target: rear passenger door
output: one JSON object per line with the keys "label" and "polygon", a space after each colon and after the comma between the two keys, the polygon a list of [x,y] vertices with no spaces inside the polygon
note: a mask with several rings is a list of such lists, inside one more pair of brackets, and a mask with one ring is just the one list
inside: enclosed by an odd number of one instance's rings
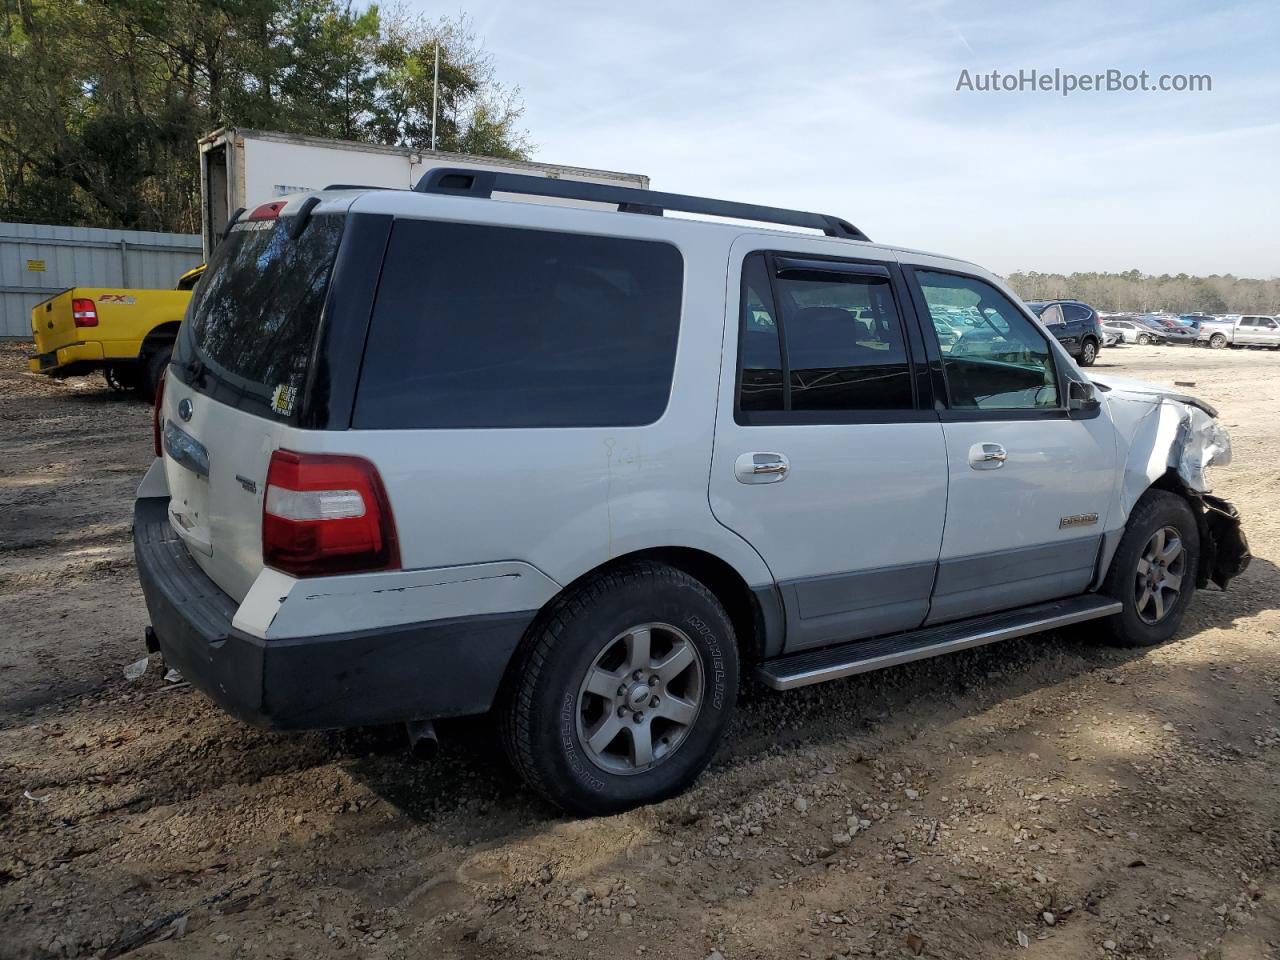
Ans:
{"label": "rear passenger door", "polygon": [[943,622],[1076,594],[1086,590],[1093,576],[1115,479],[1116,449],[1111,420],[1094,412],[1070,412],[1065,401],[1069,374],[1080,377],[1052,347],[1043,331],[999,289],[983,278],[940,268],[903,266],[922,311],[944,305],[972,308],[986,320],[988,338],[984,352],[947,350],[936,342],[926,341],[932,356],[937,358],[937,391],[947,450],[949,477],[946,523],[928,622]]}
{"label": "rear passenger door", "polygon": [[1280,325],[1274,317],[1259,317],[1256,332],[1259,344],[1271,347],[1280,346]]}
{"label": "rear passenger door", "polygon": [[1074,356],[1078,356],[1081,352],[1084,336],[1092,331],[1091,314],[1088,309],[1078,304],[1065,303],[1061,305],[1068,340],[1063,342],[1070,343],[1069,352]]}
{"label": "rear passenger door", "polygon": [[1067,323],[1063,305],[1057,304],[1049,304],[1040,315],[1041,321],[1049,332],[1073,355],[1079,353],[1079,338],[1073,334],[1071,329]]}
{"label": "rear passenger door", "polygon": [[764,559],[781,589],[786,619],[786,648],[790,650],[914,628],[924,621],[937,563],[946,504],[946,450],[923,359],[923,336],[911,319],[898,265],[894,261],[841,259],[779,249],[758,250],[759,238],[744,238],[731,251],[725,346],[709,494],[716,519],[748,541]]}

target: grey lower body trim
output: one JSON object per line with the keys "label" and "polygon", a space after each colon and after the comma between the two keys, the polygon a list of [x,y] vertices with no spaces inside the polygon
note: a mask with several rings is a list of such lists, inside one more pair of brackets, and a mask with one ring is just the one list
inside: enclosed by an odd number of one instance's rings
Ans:
{"label": "grey lower body trim", "polygon": [[781,584],[787,634],[785,648],[789,651],[886,634],[919,626],[927,613],[936,564],[929,562],[879,570],[845,573],[792,581]]}
{"label": "grey lower body trim", "polygon": [[1098,589],[1105,579],[1113,558],[1125,531],[1123,527],[1102,534],[1097,566],[1090,589]]}
{"label": "grey lower body trim", "polygon": [[755,653],[761,659],[777,656],[782,653],[786,635],[785,614],[780,591],[777,585],[771,583],[766,586],[750,587],[755,603],[755,609],[757,641],[755,647]]}
{"label": "grey lower body trim", "polygon": [[1079,539],[1008,550],[976,556],[941,561],[926,624],[936,624],[1081,593],[1089,587],[1096,568],[1100,536]]}

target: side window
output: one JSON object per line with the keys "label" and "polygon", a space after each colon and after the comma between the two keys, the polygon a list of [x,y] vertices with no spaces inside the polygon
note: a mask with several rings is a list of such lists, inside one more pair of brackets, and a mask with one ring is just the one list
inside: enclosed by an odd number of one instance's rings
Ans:
{"label": "side window", "polygon": [[764,254],[751,254],[744,263],[743,307],[741,316],[739,411],[884,411],[914,409],[910,364],[903,330],[888,275],[841,272],[837,262],[827,271],[820,261],[804,261],[801,267],[786,265],[770,278],[771,259]]}
{"label": "side window", "polygon": [[1042,311],[1039,315],[1041,322],[1047,326],[1063,325],[1069,317],[1064,317],[1064,306],[1056,304],[1051,304]]}
{"label": "side window", "polygon": [[1029,410],[1055,408],[1059,406],[1055,372],[1051,352],[1043,335],[1008,298],[982,279],[952,274],[920,270],[915,271],[929,309],[954,307],[980,315],[982,323],[967,329],[942,357],[951,407],[958,409],[1004,410]]}
{"label": "side window", "polygon": [[1257,321],[1252,317],[1246,317],[1241,322],[1241,326],[1246,326],[1251,327],[1256,325]]}
{"label": "side window", "polygon": [[739,409],[743,411],[779,411],[784,409],[783,369],[780,346],[780,337],[764,254],[751,254],[744,263],[743,306],[739,359],[740,368]]}
{"label": "side window", "polygon": [[1064,317],[1067,322],[1080,321],[1084,321],[1090,319],[1090,311],[1082,306],[1075,304],[1063,304],[1062,307]]}
{"label": "side window", "polygon": [[683,260],[675,246],[657,241],[589,236],[563,232],[405,219],[394,224],[373,311],[352,425],[364,429],[423,429],[641,426],[656,421],[666,409],[672,383],[681,311]]}

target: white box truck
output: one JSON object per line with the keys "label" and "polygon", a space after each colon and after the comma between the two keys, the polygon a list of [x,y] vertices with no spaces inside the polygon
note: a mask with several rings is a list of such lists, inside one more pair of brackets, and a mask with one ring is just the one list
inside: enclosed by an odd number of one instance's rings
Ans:
{"label": "white box truck", "polygon": [[239,209],[247,209],[281,196],[342,184],[410,189],[431,169],[445,166],[509,172],[638,188],[649,188],[648,176],[534,162],[525,162],[453,153],[334,140],[303,135],[223,127],[200,140],[203,246],[206,259],[220,238],[230,217]]}

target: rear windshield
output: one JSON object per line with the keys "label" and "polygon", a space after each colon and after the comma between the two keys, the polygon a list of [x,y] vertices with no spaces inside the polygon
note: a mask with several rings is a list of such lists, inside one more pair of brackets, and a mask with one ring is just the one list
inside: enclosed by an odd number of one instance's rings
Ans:
{"label": "rear windshield", "polygon": [[636,426],[655,422],[665,411],[671,387],[680,319],[683,261],[678,249],[664,242],[481,225],[402,220],[394,226],[373,313],[352,425],[358,428],[459,428]]}
{"label": "rear windshield", "polygon": [[292,417],[304,382],[344,222],[343,215],[315,215],[296,241],[289,236],[293,218],[238,224],[216,250],[203,277],[194,292],[176,363],[188,366],[198,359],[207,373],[250,405],[264,404],[275,417]]}

